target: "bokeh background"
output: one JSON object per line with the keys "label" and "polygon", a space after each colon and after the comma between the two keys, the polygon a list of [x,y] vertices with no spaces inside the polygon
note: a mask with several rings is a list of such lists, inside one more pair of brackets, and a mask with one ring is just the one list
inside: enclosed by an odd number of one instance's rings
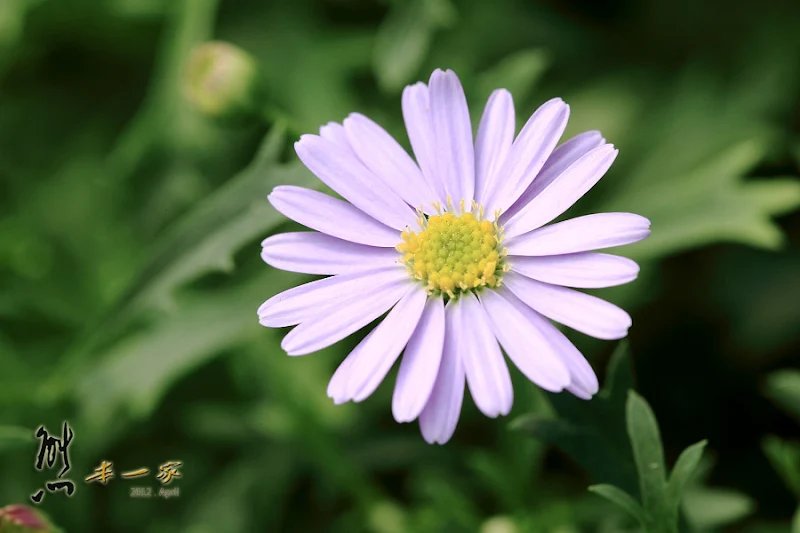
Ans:
{"label": "bokeh background", "polygon": [[[32,468],[38,445],[32,433],[42,423],[54,432],[67,419],[76,433],[69,449],[76,495],[47,494],[39,509],[68,532],[459,532],[637,532],[637,527],[621,509],[586,490],[609,475],[636,495],[627,464],[608,462],[589,438],[570,448],[553,428],[595,423],[601,437],[625,422],[623,409],[612,410],[609,424],[598,424],[600,399],[579,407],[562,396],[541,392],[513,370],[516,402],[508,418],[485,419],[468,399],[455,436],[445,447],[426,445],[415,424],[396,425],[390,411],[393,374],[368,401],[335,407],[325,394],[327,380],[359,335],[314,355],[289,359],[278,346],[284,332],[259,327],[255,309],[267,298],[310,277],[276,271],[260,261],[260,239],[292,227],[265,200],[276,184],[319,185],[294,157],[293,140],[355,110],[370,115],[406,144],[398,98],[405,84],[426,79],[437,66],[457,70],[477,118],[491,89],[504,86],[514,93],[519,125],[544,100],[561,95],[572,107],[567,135],[598,128],[621,152],[609,174],[569,214],[630,210],[652,219],[652,238],[621,251],[643,267],[636,283],[596,292],[630,310],[634,323],[623,363],[658,417],[668,466],[688,444],[709,439],[700,470],[685,493],[681,529],[687,531],[789,532],[800,492],[800,430],[800,255],[800,5],[797,1],[523,0],[0,0],[0,504],[23,503],[53,475]],[[226,40],[252,55],[262,75],[258,113],[225,119],[204,114],[186,98],[186,64],[199,43]],[[115,479],[105,486],[82,482],[105,458],[119,471],[182,460],[179,498],[131,499],[130,486],[159,484]],[[616,345],[569,333],[602,378]]]}

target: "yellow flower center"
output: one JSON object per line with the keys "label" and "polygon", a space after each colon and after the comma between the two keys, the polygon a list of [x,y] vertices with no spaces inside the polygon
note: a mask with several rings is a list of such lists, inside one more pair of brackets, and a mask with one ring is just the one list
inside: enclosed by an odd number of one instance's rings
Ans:
{"label": "yellow flower center", "polygon": [[417,232],[407,230],[402,233],[402,242],[395,247],[403,255],[402,260],[414,278],[425,284],[428,291],[434,294],[446,294],[452,299],[462,292],[479,290],[484,287],[498,287],[502,280],[502,273],[508,269],[505,263],[506,250],[502,245],[501,227],[483,218],[482,210],[476,206],[475,213],[463,212],[463,203],[461,213],[446,212],[430,216],[420,215],[419,223],[421,230]]}

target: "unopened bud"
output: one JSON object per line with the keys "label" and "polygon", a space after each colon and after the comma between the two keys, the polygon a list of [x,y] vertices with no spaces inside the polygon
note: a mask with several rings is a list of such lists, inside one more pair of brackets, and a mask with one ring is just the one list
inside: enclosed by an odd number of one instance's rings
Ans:
{"label": "unopened bud", "polygon": [[254,59],[245,51],[228,43],[222,42],[209,42],[198,46],[192,53],[186,68],[183,85],[186,98],[202,113],[217,118],[229,118],[246,115],[257,111],[259,96],[259,83],[258,68]]}
{"label": "unopened bud", "polygon": [[485,521],[481,526],[480,533],[518,533],[519,529],[511,518],[504,516],[495,516]]}
{"label": "unopened bud", "polygon": [[10,505],[0,509],[0,533],[10,532],[29,533],[53,533],[57,530],[37,511],[29,507],[21,505]]}
{"label": "unopened bud", "polygon": [[405,516],[403,510],[391,501],[380,502],[373,506],[370,512],[369,521],[370,529],[376,533],[400,533],[407,530],[405,522]]}

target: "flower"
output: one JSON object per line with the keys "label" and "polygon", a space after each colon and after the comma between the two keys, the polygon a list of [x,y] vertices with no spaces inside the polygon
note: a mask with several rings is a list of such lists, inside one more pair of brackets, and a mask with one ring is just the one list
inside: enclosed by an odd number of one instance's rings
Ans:
{"label": "flower", "polygon": [[21,505],[9,505],[0,509],[0,533],[7,531],[14,531],[20,533],[30,532],[35,531],[41,533],[47,533],[55,531],[53,527],[41,513],[29,507]]}
{"label": "flower", "polygon": [[294,147],[303,164],[345,200],[295,186],[277,186],[268,198],[274,207],[289,218],[316,231],[278,234],[262,242],[262,258],[277,269],[331,276],[293,288],[267,300],[258,310],[260,324],[269,327],[295,326],[280,345],[290,355],[303,355],[327,347],[389,313],[340,364],[326,390],[335,403],[361,401],[371,395],[403,352],[391,406],[397,422],[419,420],[422,436],[430,443],[446,443],[453,435],[461,410],[466,381],[477,408],[490,417],[509,414],[514,399],[510,375],[500,348],[526,377],[546,391],[566,391],[587,400],[598,391],[598,380],[586,359],[548,319],[600,339],[625,338],[632,319],[614,304],[572,289],[616,286],[637,278],[638,264],[626,258],[591,251],[635,242],[649,236],[649,220],[631,213],[592,214],[545,226],[569,208],[605,174],[618,153],[598,132],[586,132],[556,146],[566,126],[570,108],[558,97],[545,103],[535,112],[515,138],[515,114],[511,93],[500,88],[490,95],[474,141],[465,95],[455,72],[436,70],[428,82],[405,87],[402,99],[403,116],[417,164],[386,131],[365,116],[353,113],[340,124],[330,123],[320,128],[320,135],[303,135]]}

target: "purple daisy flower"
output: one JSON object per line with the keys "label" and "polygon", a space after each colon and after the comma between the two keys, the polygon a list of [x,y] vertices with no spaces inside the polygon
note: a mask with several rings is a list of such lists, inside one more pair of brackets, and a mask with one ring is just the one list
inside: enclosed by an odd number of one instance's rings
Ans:
{"label": "purple daisy flower", "polygon": [[416,163],[384,129],[363,115],[353,113],[340,124],[330,123],[320,128],[320,135],[303,135],[294,147],[303,164],[345,200],[296,186],[278,186],[268,197],[274,207],[289,218],[316,231],[278,234],[263,241],[262,259],[278,269],[331,276],[293,288],[268,299],[258,310],[260,324],[269,327],[297,326],[283,339],[282,348],[290,355],[305,355],[336,343],[383,315],[389,313],[339,365],[326,391],[336,404],[370,397],[403,352],[393,396],[392,414],[399,423],[418,419],[423,437],[430,443],[445,443],[452,437],[459,417],[466,383],[478,408],[489,417],[509,414],[513,401],[512,382],[501,348],[528,379],[547,391],[566,391],[588,400],[598,391],[598,379],[586,359],[548,319],[600,339],[623,339],[632,323],[629,315],[617,306],[572,288],[598,288],[624,284],[636,278],[639,268],[631,259],[591,251],[635,242],[649,236],[649,220],[631,213],[592,214],[545,226],[569,208],[605,174],[618,153],[598,132],[585,132],[556,147],[568,121],[569,107],[558,97],[545,103],[535,112],[515,138],[515,113],[511,93],[499,88],[489,98],[474,141],[464,92],[455,72],[436,70],[428,82],[405,87],[402,99],[403,114]]}

